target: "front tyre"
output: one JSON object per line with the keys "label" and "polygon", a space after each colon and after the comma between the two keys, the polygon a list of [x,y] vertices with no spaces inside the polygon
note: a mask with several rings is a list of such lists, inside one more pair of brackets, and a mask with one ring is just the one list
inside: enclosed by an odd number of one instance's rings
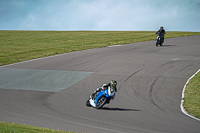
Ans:
{"label": "front tyre", "polygon": [[156,44],[156,46],[158,46],[158,42],[159,43],[157,39]]}
{"label": "front tyre", "polygon": [[101,108],[106,104],[107,100],[107,98],[103,96],[99,98],[97,102],[96,109],[100,109]]}
{"label": "front tyre", "polygon": [[90,100],[89,98],[86,102],[86,106],[89,107],[93,106],[90,104]]}

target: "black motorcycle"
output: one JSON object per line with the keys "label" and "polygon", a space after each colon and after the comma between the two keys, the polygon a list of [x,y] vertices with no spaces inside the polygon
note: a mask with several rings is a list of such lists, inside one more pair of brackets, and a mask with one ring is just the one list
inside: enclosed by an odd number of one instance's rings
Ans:
{"label": "black motorcycle", "polygon": [[160,33],[157,34],[156,42],[156,46],[160,45],[161,47],[163,45],[164,41],[164,37],[160,35],[162,34]]}

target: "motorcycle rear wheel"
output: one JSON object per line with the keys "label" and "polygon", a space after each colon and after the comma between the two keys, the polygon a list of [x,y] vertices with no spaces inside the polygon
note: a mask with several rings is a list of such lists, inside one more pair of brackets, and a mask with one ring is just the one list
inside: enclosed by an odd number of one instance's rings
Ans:
{"label": "motorcycle rear wheel", "polygon": [[96,109],[100,109],[106,104],[107,100],[107,98],[103,96],[99,98],[97,102]]}

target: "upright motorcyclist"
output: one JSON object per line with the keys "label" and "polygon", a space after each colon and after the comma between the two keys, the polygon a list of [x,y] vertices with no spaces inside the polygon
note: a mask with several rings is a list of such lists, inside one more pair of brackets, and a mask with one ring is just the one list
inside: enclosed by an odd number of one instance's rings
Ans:
{"label": "upright motorcyclist", "polygon": [[[104,84],[100,87],[95,90],[93,94],[91,94],[92,99],[94,99],[97,93],[98,92],[102,90],[104,90],[104,91],[108,89],[108,87],[111,87],[113,91],[117,92],[117,87],[116,89],[117,83],[117,81],[113,80],[111,80],[110,83]],[[113,98],[114,100],[114,97]]]}
{"label": "upright motorcyclist", "polygon": [[157,35],[159,32],[161,37],[162,35],[162,45],[164,42],[164,36],[166,33],[162,25],[160,28],[156,33]]}

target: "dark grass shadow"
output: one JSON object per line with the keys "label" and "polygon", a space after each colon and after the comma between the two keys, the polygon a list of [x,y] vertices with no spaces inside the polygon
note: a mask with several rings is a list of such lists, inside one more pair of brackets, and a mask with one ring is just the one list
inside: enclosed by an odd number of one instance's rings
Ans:
{"label": "dark grass shadow", "polygon": [[105,110],[116,111],[142,111],[140,110],[134,109],[130,109],[118,108],[114,108],[104,107],[102,108],[101,109],[101,110]]}

